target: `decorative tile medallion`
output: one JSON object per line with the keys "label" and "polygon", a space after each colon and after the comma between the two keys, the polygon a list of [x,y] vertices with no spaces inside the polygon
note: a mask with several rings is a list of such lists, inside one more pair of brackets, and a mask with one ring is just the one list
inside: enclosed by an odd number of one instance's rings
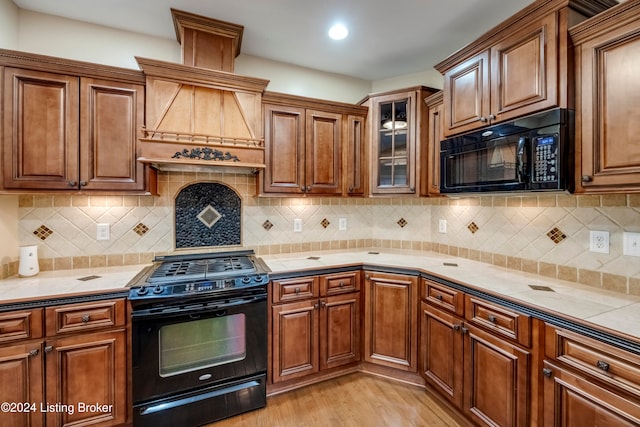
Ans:
{"label": "decorative tile medallion", "polygon": [[274,226],[271,222],[267,219],[262,225],[263,228],[268,231]]}
{"label": "decorative tile medallion", "polygon": [[330,221],[325,218],[321,221],[321,223],[322,227],[326,229],[330,224]]}
{"label": "decorative tile medallion", "polygon": [[145,224],[141,223],[138,223],[133,229],[134,232],[140,236],[142,236],[148,232],[150,230],[149,229]]}
{"label": "decorative tile medallion", "polygon": [[566,234],[563,233],[559,228],[555,227],[554,228],[545,234],[556,244],[560,243],[562,241],[567,238]]}
{"label": "decorative tile medallion", "polygon": [[44,225],[41,225],[39,228],[34,231],[33,232],[34,235],[40,239],[44,241],[46,239],[52,234],[53,234],[53,231]]}
{"label": "decorative tile medallion", "polygon": [[175,235],[176,249],[186,248],[211,247],[241,245],[241,199],[235,191],[224,184],[204,182],[192,184],[182,189],[177,195],[175,201]]}
{"label": "decorative tile medallion", "polygon": [[475,234],[479,229],[479,228],[475,222],[471,222],[467,227],[472,234]]}
{"label": "decorative tile medallion", "polygon": [[404,218],[400,218],[397,222],[398,225],[402,228],[404,228],[408,223]]}

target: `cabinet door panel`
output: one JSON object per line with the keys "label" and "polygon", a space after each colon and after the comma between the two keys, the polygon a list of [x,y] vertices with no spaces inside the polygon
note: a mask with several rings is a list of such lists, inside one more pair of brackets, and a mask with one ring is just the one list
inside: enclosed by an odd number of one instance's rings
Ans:
{"label": "cabinet door panel", "polygon": [[[79,335],[55,340],[47,343],[52,347],[52,351],[46,355],[46,377],[47,387],[46,394],[47,402],[57,402],[63,405],[72,405],[75,411],[51,411],[46,414],[48,424],[60,426],[73,425],[80,425],[104,426],[124,423],[126,414],[126,383],[127,373],[126,368],[125,331]],[[87,407],[96,404],[100,407]]]}
{"label": "cabinet door panel", "polygon": [[483,52],[453,68],[444,75],[444,96],[446,108],[444,112],[445,122],[445,135],[447,136],[472,129],[484,123],[490,110],[489,61],[489,52]]}
{"label": "cabinet door panel", "polygon": [[44,415],[40,406],[43,401],[44,384],[43,379],[43,367],[42,342],[37,342],[30,344],[22,344],[0,348],[0,402],[6,402],[18,404],[28,403],[36,405],[34,410],[22,411],[12,412],[4,411],[0,412],[0,424],[4,427],[35,427],[43,425]]}
{"label": "cabinet door panel", "polygon": [[341,146],[342,116],[338,114],[311,110],[306,110],[306,186],[308,192],[326,194],[340,194],[342,190],[341,185],[342,155]]}
{"label": "cabinet door panel", "polygon": [[144,166],[138,162],[138,132],[144,122],[144,86],[89,79],[81,79],[81,119],[80,123],[81,135],[81,185],[87,189],[132,190],[144,190]]}
{"label": "cabinet door panel", "polygon": [[376,273],[366,273],[367,277],[365,293],[365,361],[413,372],[417,372],[417,281],[416,277]]}
{"label": "cabinet door panel", "polygon": [[544,425],[550,427],[573,427],[596,426],[615,427],[640,425],[640,405],[637,399],[629,399],[618,393],[602,388],[587,380],[566,370],[557,367],[545,361],[545,368],[552,374],[544,380],[544,394],[545,412]]}
{"label": "cabinet door panel", "polygon": [[4,187],[16,189],[66,189],[73,188],[78,179],[78,78],[71,76],[17,69],[6,67],[4,78],[4,114],[3,153]]}
{"label": "cabinet door panel", "polygon": [[331,297],[321,300],[320,328],[320,369],[326,369],[360,361],[360,348],[359,344],[360,330],[360,293],[352,293],[343,295]]}
{"label": "cabinet door panel", "polygon": [[272,310],[273,366],[272,374],[274,383],[302,376],[319,371],[318,339],[318,315],[317,300],[297,303],[292,303],[274,306]]}
{"label": "cabinet door panel", "polygon": [[550,14],[541,21],[524,28],[492,47],[491,52],[492,84],[491,95],[491,112],[500,121],[515,117],[557,105],[557,77],[558,73],[557,54],[557,27],[555,14]]}
{"label": "cabinet door panel", "polygon": [[265,158],[266,168],[264,174],[264,191],[280,193],[303,193],[305,139],[304,135],[305,109],[301,108],[265,105]]}
{"label": "cabinet door panel", "polygon": [[465,356],[464,371],[464,395],[464,409],[472,418],[476,422],[482,425],[517,426],[527,426],[529,411],[529,376],[530,354],[526,351],[521,349],[468,324],[464,342],[464,352]]}
{"label": "cabinet door panel", "polygon": [[440,391],[458,407],[462,406],[463,373],[462,366],[463,342],[461,332],[462,321],[458,318],[422,302],[421,307],[421,370],[422,374],[429,383]]}
{"label": "cabinet door panel", "polygon": [[365,170],[367,166],[365,163],[365,119],[362,117],[348,115],[347,132],[347,138],[346,142],[347,146],[347,158],[345,174],[347,182],[347,194],[355,196],[365,194]]}

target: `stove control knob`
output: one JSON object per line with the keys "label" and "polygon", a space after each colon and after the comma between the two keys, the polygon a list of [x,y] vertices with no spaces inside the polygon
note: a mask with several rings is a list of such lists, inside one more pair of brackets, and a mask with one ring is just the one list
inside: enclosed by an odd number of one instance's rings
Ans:
{"label": "stove control knob", "polygon": [[153,288],[153,293],[156,294],[161,294],[163,292],[164,288],[159,285],[158,285]]}
{"label": "stove control knob", "polygon": [[249,284],[251,282],[251,278],[250,276],[246,276],[242,278],[242,283],[247,284]]}
{"label": "stove control knob", "polygon": [[261,283],[263,280],[263,276],[261,275],[256,275],[255,278],[254,278],[257,283]]}
{"label": "stove control knob", "polygon": [[137,295],[142,296],[146,295],[148,292],[148,288],[144,286],[143,286],[137,290]]}

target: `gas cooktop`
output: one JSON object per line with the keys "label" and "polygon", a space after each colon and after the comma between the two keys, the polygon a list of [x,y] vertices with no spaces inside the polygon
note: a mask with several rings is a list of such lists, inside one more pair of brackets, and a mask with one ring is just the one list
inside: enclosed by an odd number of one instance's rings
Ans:
{"label": "gas cooktop", "polygon": [[228,291],[266,285],[269,280],[268,273],[270,269],[251,251],[242,251],[159,256],[154,259],[154,264],[141,279],[131,284],[129,299],[133,300],[179,296]]}

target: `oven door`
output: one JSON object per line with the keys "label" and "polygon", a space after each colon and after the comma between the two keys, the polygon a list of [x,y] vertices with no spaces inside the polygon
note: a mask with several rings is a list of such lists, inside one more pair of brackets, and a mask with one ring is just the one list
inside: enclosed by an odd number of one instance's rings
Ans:
{"label": "oven door", "polygon": [[137,403],[195,389],[219,384],[266,372],[267,354],[267,304],[266,292],[255,295],[249,295],[221,300],[202,300],[168,304],[138,311],[134,308],[132,319],[132,362],[133,402]]}
{"label": "oven door", "polygon": [[527,186],[528,167],[527,136],[515,134],[488,140],[476,140],[460,137],[442,142],[443,150],[441,154],[441,193],[448,193],[518,191],[525,190]]}

